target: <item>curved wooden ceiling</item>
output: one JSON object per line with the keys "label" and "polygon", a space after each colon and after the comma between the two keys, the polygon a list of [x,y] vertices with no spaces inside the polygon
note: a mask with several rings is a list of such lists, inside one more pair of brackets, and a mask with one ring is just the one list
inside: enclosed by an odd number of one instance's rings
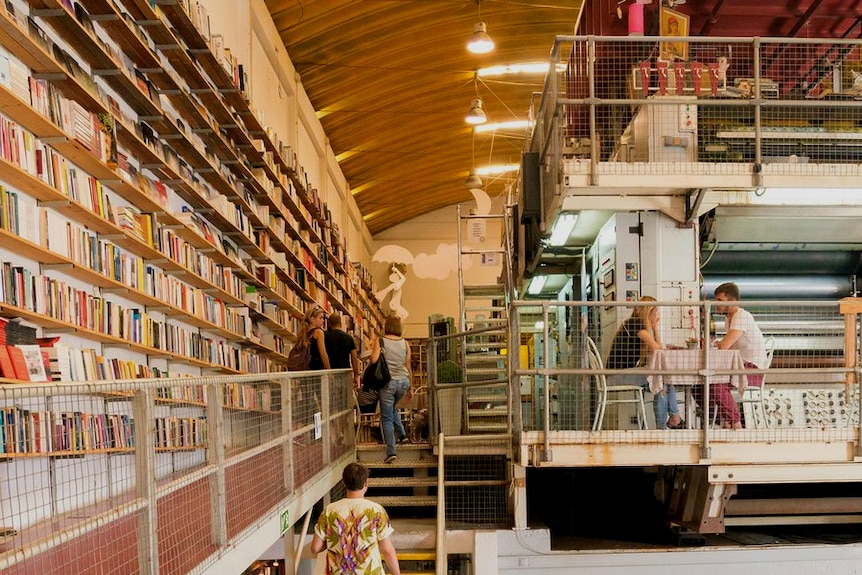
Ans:
{"label": "curved wooden ceiling", "polygon": [[[464,118],[476,93],[473,79],[475,70],[486,66],[530,61],[547,62],[555,34],[573,34],[582,0],[459,0],[265,0],[268,8],[328,137],[372,235],[432,210],[473,198],[464,183],[474,163],[472,133]],[[542,90],[543,75],[481,79],[478,89],[490,122],[527,119],[533,93]],[[475,135],[475,166],[519,162],[525,134]],[[484,20],[497,48],[489,55],[470,54],[465,46],[476,22]],[[484,178],[486,192],[493,197],[504,193],[511,177]]]}
{"label": "curved wooden ceiling", "polygon": [[[372,235],[437,208],[472,199],[464,182],[473,166],[519,162],[525,134],[471,135],[471,128],[463,121],[471,100],[476,97],[473,71],[486,66],[529,61],[547,62],[555,35],[572,34],[578,21],[581,34],[613,35],[626,34],[624,13],[632,0],[482,0],[478,5],[476,0],[265,0],[293,64],[319,117]],[[676,8],[691,16],[691,35],[730,36],[860,37],[862,0],[689,0]],[[534,92],[542,91],[543,76],[520,76],[481,80],[478,89],[491,122],[527,118]],[[466,43],[476,22],[485,21],[497,50],[481,57],[467,52]],[[504,194],[512,177],[485,178],[485,189],[492,197]],[[660,0],[654,0],[647,7],[647,35],[657,34],[655,13]]]}

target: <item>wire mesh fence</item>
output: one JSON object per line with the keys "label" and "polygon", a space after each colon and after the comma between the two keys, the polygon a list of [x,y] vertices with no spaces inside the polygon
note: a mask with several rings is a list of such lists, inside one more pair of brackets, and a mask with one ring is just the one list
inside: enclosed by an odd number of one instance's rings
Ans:
{"label": "wire mesh fence", "polygon": [[[545,164],[560,167],[560,173],[545,174],[552,180],[563,177],[570,186],[599,184],[599,176],[649,174],[685,177],[716,175],[734,176],[721,184],[726,187],[757,187],[763,178],[807,174],[837,176],[857,175],[861,155],[862,119],[858,105],[862,92],[862,65],[858,44],[849,39],[696,38],[692,37],[606,38],[558,37],[552,56],[553,65],[538,110],[534,149],[546,150],[555,159]],[[793,186],[792,180],[784,180],[788,188]]]}
{"label": "wire mesh fence", "polygon": [[255,523],[274,513],[311,478],[354,449],[351,379],[346,370],[299,377],[287,374],[146,380],[84,384],[0,386],[0,518],[0,573],[135,573],[141,568],[141,561],[157,561],[160,573],[185,573],[215,560],[219,552],[241,540]]}
{"label": "wire mesh fence", "polygon": [[[842,309],[840,302],[739,302],[600,302],[518,302],[522,362],[517,372],[524,430],[604,432],[608,441],[624,440],[631,430],[652,430],[666,441],[691,440],[663,427],[709,430],[715,436],[741,441],[763,438],[759,436],[721,435],[726,428],[756,429],[777,440],[816,439],[805,430],[859,430],[859,396],[856,370],[858,319],[853,309]],[[751,323],[727,325],[728,312],[738,322],[747,317]]]}

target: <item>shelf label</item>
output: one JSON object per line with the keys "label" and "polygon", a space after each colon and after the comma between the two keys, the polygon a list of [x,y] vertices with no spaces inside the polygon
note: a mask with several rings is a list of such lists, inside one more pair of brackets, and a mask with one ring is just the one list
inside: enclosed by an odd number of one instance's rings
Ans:
{"label": "shelf label", "polygon": [[314,439],[321,439],[322,435],[322,416],[320,412],[316,412],[313,416],[314,426]]}

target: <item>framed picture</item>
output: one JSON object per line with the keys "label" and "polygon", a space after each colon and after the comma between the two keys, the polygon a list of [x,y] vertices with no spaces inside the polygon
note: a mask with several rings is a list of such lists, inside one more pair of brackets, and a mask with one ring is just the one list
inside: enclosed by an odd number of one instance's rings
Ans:
{"label": "framed picture", "polygon": [[[669,37],[676,36],[683,37],[689,35],[689,16],[680,12],[667,8],[662,7],[660,14],[660,35]],[[681,60],[688,60],[688,43],[680,41],[666,41],[660,43],[659,49],[661,58],[668,61]]]}
{"label": "framed picture", "polygon": [[604,288],[609,288],[614,285],[615,279],[614,268],[610,268],[603,276],[602,282]]}

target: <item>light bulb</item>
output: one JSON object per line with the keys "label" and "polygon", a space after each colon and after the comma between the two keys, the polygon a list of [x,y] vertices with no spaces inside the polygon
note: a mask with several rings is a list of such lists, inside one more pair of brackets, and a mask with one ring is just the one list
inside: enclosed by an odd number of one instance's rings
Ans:
{"label": "light bulb", "polygon": [[465,182],[466,187],[470,189],[478,189],[482,188],[483,183],[481,177],[476,174],[475,172],[471,171],[468,177]]}
{"label": "light bulb", "polygon": [[490,52],[494,49],[495,45],[493,41],[487,32],[486,24],[483,22],[479,22],[474,25],[474,30],[467,45],[468,50],[472,53],[477,54],[485,54]]}
{"label": "light bulb", "polygon": [[477,125],[487,123],[487,116],[483,108],[481,99],[477,98],[472,100],[471,107],[465,119],[468,124]]}

